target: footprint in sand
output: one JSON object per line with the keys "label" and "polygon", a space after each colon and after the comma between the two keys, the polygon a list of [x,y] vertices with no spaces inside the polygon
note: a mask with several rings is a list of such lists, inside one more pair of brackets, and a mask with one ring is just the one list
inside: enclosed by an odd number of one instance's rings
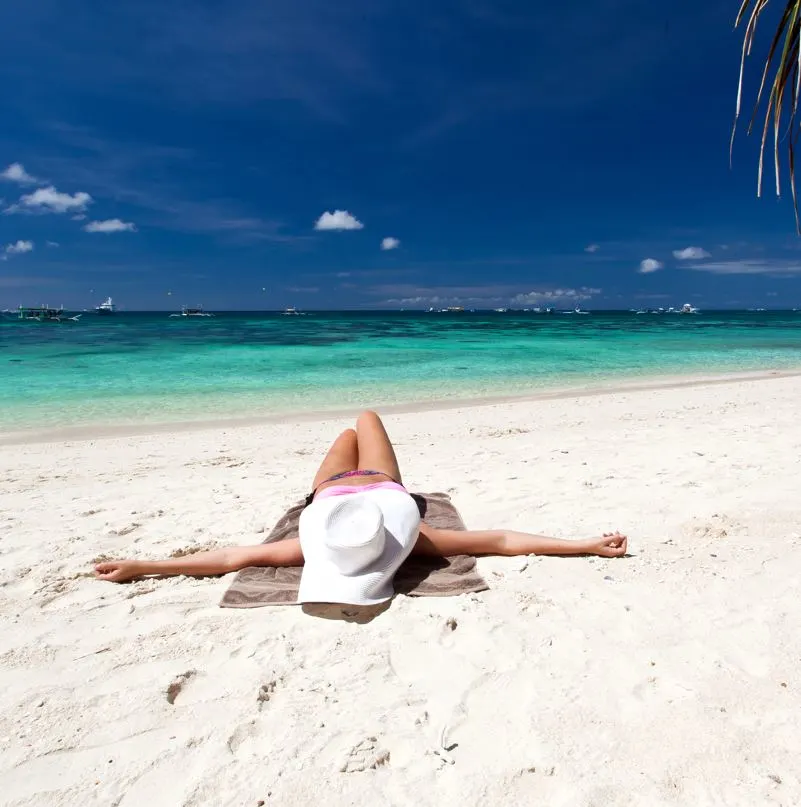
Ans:
{"label": "footprint in sand", "polygon": [[195,670],[189,670],[175,677],[173,680],[168,686],[165,693],[167,701],[170,705],[174,704],[177,697],[183,690],[188,681],[198,674]]}
{"label": "footprint in sand", "polygon": [[390,759],[390,752],[379,745],[376,737],[368,737],[352,748],[340,768],[340,772],[346,773],[361,772],[370,769],[375,769],[388,764]]}
{"label": "footprint in sand", "polygon": [[682,525],[682,530],[685,534],[694,539],[722,540],[741,530],[742,525],[724,514],[714,514],[707,520],[696,518]]}
{"label": "footprint in sand", "polygon": [[257,695],[257,701],[259,710],[263,709],[266,704],[270,702],[278,686],[278,684],[283,682],[274,679],[265,684],[262,684]]}
{"label": "footprint in sand", "polygon": [[135,522],[127,526],[116,530],[113,529],[109,531],[111,535],[124,536],[129,534],[133,532],[142,526],[139,522]]}
{"label": "footprint in sand", "polygon": [[252,720],[238,726],[229,737],[227,741],[227,747],[232,754],[236,754],[240,747],[247,741],[255,737],[258,732],[256,720]]}

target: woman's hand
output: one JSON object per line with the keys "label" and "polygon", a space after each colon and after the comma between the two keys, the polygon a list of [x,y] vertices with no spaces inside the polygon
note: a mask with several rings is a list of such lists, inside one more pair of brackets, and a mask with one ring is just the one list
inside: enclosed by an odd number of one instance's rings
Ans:
{"label": "woman's hand", "polygon": [[120,583],[126,582],[141,575],[142,573],[141,564],[136,561],[124,560],[100,562],[95,567],[95,576],[97,579]]}
{"label": "woman's hand", "polygon": [[627,551],[627,536],[616,533],[605,533],[601,538],[592,538],[582,542],[583,548],[585,552],[603,557],[611,558],[624,556]]}

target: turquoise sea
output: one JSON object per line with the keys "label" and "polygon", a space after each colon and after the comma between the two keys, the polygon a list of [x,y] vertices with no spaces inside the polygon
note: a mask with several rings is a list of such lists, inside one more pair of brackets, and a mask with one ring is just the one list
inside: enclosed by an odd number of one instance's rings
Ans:
{"label": "turquoise sea", "polygon": [[209,318],[173,318],[160,313],[83,314],[79,322],[45,323],[0,319],[0,430],[41,429],[96,423],[109,424],[209,420],[440,400],[522,395],[555,388],[582,387],[668,375],[801,368],[801,312],[723,312],[692,315],[615,313],[568,314],[500,313],[311,312],[303,316],[285,316],[278,313],[221,313]]}

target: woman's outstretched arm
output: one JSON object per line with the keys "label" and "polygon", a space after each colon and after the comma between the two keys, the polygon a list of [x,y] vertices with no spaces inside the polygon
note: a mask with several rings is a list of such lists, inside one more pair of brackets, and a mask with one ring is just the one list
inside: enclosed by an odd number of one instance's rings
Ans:
{"label": "woman's outstretched arm", "polygon": [[459,554],[478,555],[568,555],[589,554],[612,558],[624,556],[627,550],[627,537],[618,533],[607,533],[600,537],[583,540],[566,540],[506,530],[472,531],[446,530],[433,528],[423,522],[420,526],[420,535],[413,552],[420,554],[445,557]]}
{"label": "woman's outstretched arm", "polygon": [[199,576],[224,574],[250,566],[299,566],[303,564],[303,556],[298,539],[289,539],[255,546],[233,547],[187,555],[179,558],[157,561],[117,560],[98,563],[95,567],[95,578],[114,582],[125,582],[137,577],[148,575],[176,575]]}

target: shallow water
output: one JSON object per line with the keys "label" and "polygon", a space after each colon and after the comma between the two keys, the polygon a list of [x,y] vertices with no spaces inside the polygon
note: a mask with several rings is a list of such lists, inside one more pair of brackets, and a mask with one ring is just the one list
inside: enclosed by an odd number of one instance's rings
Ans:
{"label": "shallow water", "polygon": [[169,318],[166,313],[122,313],[106,317],[86,313],[78,323],[43,323],[0,320],[0,429],[49,428],[95,423],[111,424],[199,420],[427,401],[512,395],[664,375],[801,368],[801,312],[727,312],[693,315],[637,315],[630,313],[594,313],[587,316],[525,313],[467,313],[431,314],[392,312],[311,313],[305,316],[238,312],[197,319]]}

